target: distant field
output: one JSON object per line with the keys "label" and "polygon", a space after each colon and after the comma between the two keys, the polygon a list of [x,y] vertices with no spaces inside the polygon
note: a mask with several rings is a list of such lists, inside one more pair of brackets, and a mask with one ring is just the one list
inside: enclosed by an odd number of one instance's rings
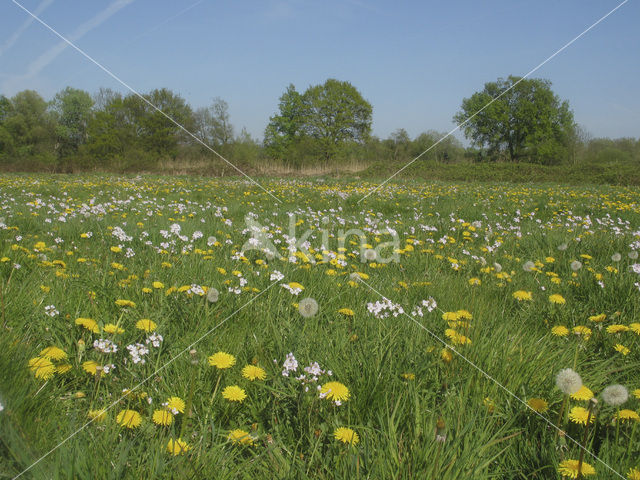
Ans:
{"label": "distant field", "polygon": [[[1,175],[0,181],[0,478],[46,478],[217,478],[324,478],[553,479],[574,474],[581,453],[573,438],[599,457],[584,454],[583,472],[593,478],[640,478],[640,312],[640,190],[633,187],[394,181],[359,203],[375,182],[268,178],[259,180],[281,203],[246,180],[148,176]],[[575,369],[583,385],[575,395],[565,395],[555,383],[559,371]],[[625,386],[618,392],[602,391],[613,383]],[[560,386],[581,387],[572,376]],[[599,403],[589,414],[591,396]]]}

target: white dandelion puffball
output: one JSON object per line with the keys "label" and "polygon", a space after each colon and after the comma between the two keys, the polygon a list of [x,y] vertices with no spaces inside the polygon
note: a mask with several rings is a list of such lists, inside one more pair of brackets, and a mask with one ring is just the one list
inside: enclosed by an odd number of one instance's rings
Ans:
{"label": "white dandelion puffball", "polygon": [[309,297],[302,299],[299,303],[298,309],[300,314],[305,318],[309,318],[313,316],[317,313],[318,309],[318,304],[315,299]]}
{"label": "white dandelion puffball", "polygon": [[523,270],[526,272],[531,272],[535,267],[535,266],[534,262],[530,261],[528,261],[523,264]]}
{"label": "white dandelion puffball", "polygon": [[578,269],[582,268],[582,264],[580,261],[576,260],[574,260],[571,264],[570,266],[571,268],[574,272],[580,270]]}
{"label": "white dandelion puffball", "polygon": [[496,263],[493,264],[495,272],[500,273],[502,271],[502,267],[501,264],[500,264],[496,262]]}
{"label": "white dandelion puffball", "polygon": [[602,398],[604,402],[612,406],[616,407],[621,405],[628,400],[629,394],[627,388],[622,385],[618,384],[614,384],[607,387],[602,391]]}
{"label": "white dandelion puffball", "polygon": [[634,260],[638,258],[638,252],[636,251],[630,251],[628,254],[628,256],[629,258]]}
{"label": "white dandelion puffball", "polygon": [[565,251],[568,247],[567,243],[562,243],[557,247],[559,251]]}
{"label": "white dandelion puffball", "polygon": [[377,254],[375,250],[371,249],[367,249],[364,253],[364,258],[368,261],[372,261],[376,260],[377,256]]}
{"label": "white dandelion puffball", "polygon": [[611,260],[614,262],[618,262],[620,261],[622,257],[621,254],[616,252],[612,255]]}
{"label": "white dandelion puffball", "polygon": [[577,392],[582,386],[582,381],[580,375],[570,368],[567,368],[562,370],[557,374],[556,379],[556,385],[564,394],[571,395]]}
{"label": "white dandelion puffball", "polygon": [[212,287],[208,289],[207,294],[207,300],[212,303],[217,302],[219,297],[219,291]]}

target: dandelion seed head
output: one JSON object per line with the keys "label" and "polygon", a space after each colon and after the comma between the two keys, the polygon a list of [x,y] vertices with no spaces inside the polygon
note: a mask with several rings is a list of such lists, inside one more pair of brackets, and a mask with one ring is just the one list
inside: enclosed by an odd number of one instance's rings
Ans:
{"label": "dandelion seed head", "polygon": [[311,298],[312,297],[308,297],[303,299],[299,303],[298,310],[301,315],[305,318],[309,318],[313,316],[317,313],[319,308],[318,304],[315,299]]}
{"label": "dandelion seed head", "polygon": [[628,399],[629,395],[627,388],[622,385],[618,384],[614,384],[607,387],[602,391],[602,397],[603,401],[609,405],[616,407],[621,405],[625,403]]}
{"label": "dandelion seed head", "polygon": [[571,395],[577,392],[582,386],[582,381],[580,375],[571,368],[567,368],[562,370],[557,374],[556,379],[556,385],[564,394]]}

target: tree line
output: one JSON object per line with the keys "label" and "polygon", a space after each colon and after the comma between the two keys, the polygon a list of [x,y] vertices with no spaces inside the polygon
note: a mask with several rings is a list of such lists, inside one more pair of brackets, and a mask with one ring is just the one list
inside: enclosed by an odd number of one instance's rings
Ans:
{"label": "tree line", "polygon": [[371,134],[373,107],[350,82],[331,79],[300,92],[290,84],[279,99],[278,110],[269,118],[262,143],[251,137],[245,129],[237,133],[231,122],[227,102],[217,96],[208,107],[194,109],[178,94],[166,88],[156,89],[143,95],[124,94],[104,88],[93,94],[69,86],[48,101],[34,90],[22,91],[10,98],[0,94],[0,168],[15,170],[43,170],[55,172],[90,170],[139,171],[155,170],[161,161],[185,162],[213,160],[216,156],[207,145],[239,166],[252,167],[268,161],[293,167],[316,165],[339,165],[352,159],[366,164],[379,162],[403,164],[427,151],[421,158],[442,163],[471,162],[523,162],[550,165],[581,162],[640,161],[640,139],[593,139],[576,124],[568,103],[554,94],[549,80],[511,77],[484,84],[483,89],[464,99],[453,119],[471,144],[466,148],[453,136],[431,130],[411,138],[405,129],[397,129],[384,140]]}

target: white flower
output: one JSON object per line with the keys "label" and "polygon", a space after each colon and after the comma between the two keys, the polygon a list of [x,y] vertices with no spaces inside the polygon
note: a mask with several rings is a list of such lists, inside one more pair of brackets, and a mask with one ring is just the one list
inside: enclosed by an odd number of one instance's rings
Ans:
{"label": "white flower", "polygon": [[291,351],[289,354],[287,354],[286,358],[283,364],[283,368],[282,375],[288,377],[290,372],[294,372],[296,371],[298,367],[298,363],[295,357]]}
{"label": "white flower", "polygon": [[1,413],[4,409],[4,405],[3,407],[2,403],[0,403],[0,411]]}
{"label": "white flower", "polygon": [[270,274],[270,281],[279,281],[283,279],[284,277],[284,275],[280,272],[277,270],[273,270],[275,271]]}
{"label": "white flower", "polygon": [[161,342],[163,341],[163,337],[159,334],[155,332],[154,332],[146,338],[145,342],[148,346],[149,343],[151,343],[153,347],[160,347]]}
{"label": "white flower", "polygon": [[59,312],[54,305],[47,305],[49,306],[45,306],[44,311],[45,309],[45,314],[51,317],[53,317],[59,314]]}
{"label": "white flower", "polygon": [[576,393],[582,386],[582,381],[580,375],[570,368],[567,368],[562,370],[557,374],[556,379],[556,384],[559,389],[565,394],[570,395]]}
{"label": "white flower", "polygon": [[115,353],[118,349],[117,345],[108,339],[97,339],[99,340],[94,340],[93,344],[93,348],[103,353]]}
{"label": "white flower", "polygon": [[618,384],[614,384],[607,387],[602,391],[602,398],[604,402],[612,406],[619,406],[626,402],[629,396],[627,388],[622,385]]}

